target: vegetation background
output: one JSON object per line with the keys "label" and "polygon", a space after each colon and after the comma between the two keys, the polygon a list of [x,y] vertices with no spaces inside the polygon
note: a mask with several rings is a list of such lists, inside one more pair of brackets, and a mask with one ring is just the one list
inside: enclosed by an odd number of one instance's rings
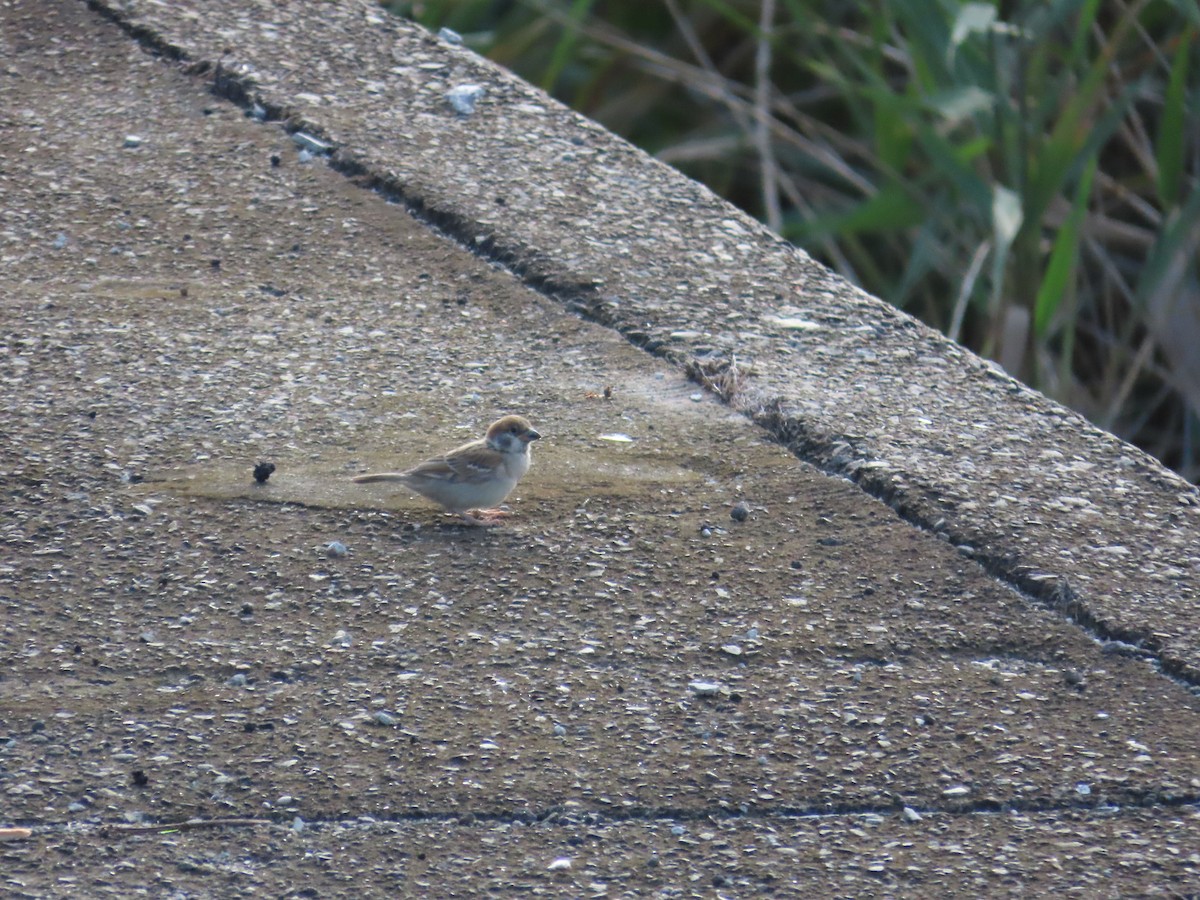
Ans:
{"label": "vegetation background", "polygon": [[1003,365],[1007,371],[1153,454],[1195,483],[1200,475],[1200,13],[1196,0],[1015,0],[1001,4],[955,0],[652,0],[634,3],[593,0],[394,0],[384,5],[434,30],[452,28],[472,47],[726,197],[854,282]]}

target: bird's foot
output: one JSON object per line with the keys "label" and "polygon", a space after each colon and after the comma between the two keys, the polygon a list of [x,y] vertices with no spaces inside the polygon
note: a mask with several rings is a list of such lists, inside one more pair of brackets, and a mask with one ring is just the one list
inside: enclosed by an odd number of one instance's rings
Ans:
{"label": "bird's foot", "polygon": [[498,509],[488,509],[484,510],[469,510],[459,514],[463,521],[470,525],[480,527],[495,527],[500,525],[503,519],[511,515],[508,511]]}

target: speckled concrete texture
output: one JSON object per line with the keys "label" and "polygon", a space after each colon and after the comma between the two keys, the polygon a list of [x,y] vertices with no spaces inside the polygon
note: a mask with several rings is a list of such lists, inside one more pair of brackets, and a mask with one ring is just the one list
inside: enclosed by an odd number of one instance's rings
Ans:
{"label": "speckled concrete texture", "polygon": [[[337,165],[409,202],[466,243],[510,266],[584,314],[622,331],[632,342],[737,385],[733,403],[819,467],[847,475],[921,525],[968,549],[994,573],[1068,612],[1097,635],[1145,646],[1171,671],[1200,681],[1200,631],[1193,627],[1200,567],[1200,500],[1195,489],[1146,456],[1010,379],[990,365],[837,278],[698,186],[471,53],[383,13],[364,0],[314,8],[303,2],[260,4],[236,0],[160,4],[142,0],[95,0],[152,45],[182,56],[233,96],[324,136],[337,149]],[[467,83],[485,88],[472,116],[458,115],[447,101],[448,91]]]}
{"label": "speckled concrete texture", "polygon": [[[1200,699],[1167,644],[1195,640],[1196,609],[1181,604],[1161,623],[1125,589],[1154,575],[1088,544],[1062,563],[1090,573],[1158,644],[1096,639],[1081,577],[1057,588],[1061,610],[988,575],[993,557],[1035,584],[1043,571],[1022,541],[1077,527],[1087,508],[1060,496],[1025,533],[988,518],[997,551],[959,545],[965,515],[1042,503],[1040,469],[1013,451],[1022,482],[991,498],[988,478],[962,480],[963,503],[932,492],[939,478],[973,460],[975,427],[1023,429],[1034,457],[1084,485],[1098,509],[1123,487],[1102,462],[1107,446],[1129,458],[1127,520],[1189,492],[1169,475],[873,302],[852,294],[711,198],[470,56],[361,4],[120,4],[124,28],[82,2],[0,1],[0,491],[0,825],[28,826],[31,838],[0,842],[0,883],[6,896],[686,896],[1187,895],[1200,885]],[[808,399],[827,426],[862,402],[833,373],[871,364],[879,410],[920,453],[946,453],[924,474],[853,454],[860,478],[918,521],[927,495],[949,523],[922,531],[846,479],[822,474],[776,440],[799,421],[782,401],[757,412],[766,429],[684,376],[689,346],[695,375],[738,403],[795,367],[794,394],[830,376]],[[406,464],[470,438],[505,411],[526,413],[544,435],[503,528],[469,529],[402,491],[351,484],[354,473]],[[221,46],[223,74],[255,60],[266,115],[308,103],[309,129],[339,143],[361,139],[356,163],[307,154],[278,123],[246,116],[204,48]],[[607,257],[605,279],[667,291],[621,295],[562,287],[627,209],[631,237]],[[545,119],[494,172],[472,142],[496,137],[500,115]],[[658,278],[673,253],[676,275],[722,285],[697,313]],[[749,314],[760,289],[793,265],[808,273],[804,291]],[[603,150],[607,167],[536,169],[555,128],[561,154]],[[465,119],[444,104],[444,89],[469,75],[488,87],[475,114]],[[721,267],[689,265],[680,228],[744,234],[704,248]],[[471,254],[427,224],[464,234],[483,197]],[[730,350],[755,360],[752,376],[712,361]],[[1175,499],[1179,542],[1193,540],[1187,502]],[[938,398],[924,421],[905,414],[923,390]],[[865,426],[841,436],[843,447],[875,446]],[[815,447],[812,429],[789,432],[796,450]],[[571,178],[612,190],[609,208]],[[626,207],[627,191],[645,183],[645,208]],[[259,460],[277,465],[265,485],[250,476]],[[743,252],[774,261],[750,275]],[[661,196],[692,198],[668,217]],[[175,46],[182,61],[144,50]],[[991,408],[984,384],[1008,398]]]}

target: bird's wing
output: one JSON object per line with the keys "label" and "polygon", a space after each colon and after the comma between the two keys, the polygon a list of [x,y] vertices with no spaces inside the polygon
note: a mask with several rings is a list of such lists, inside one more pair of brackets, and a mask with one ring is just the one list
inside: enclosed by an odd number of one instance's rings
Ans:
{"label": "bird's wing", "polygon": [[490,448],[482,441],[475,441],[458,448],[443,456],[432,458],[409,470],[406,474],[418,478],[443,481],[454,483],[479,483],[493,478],[503,462],[501,454]]}

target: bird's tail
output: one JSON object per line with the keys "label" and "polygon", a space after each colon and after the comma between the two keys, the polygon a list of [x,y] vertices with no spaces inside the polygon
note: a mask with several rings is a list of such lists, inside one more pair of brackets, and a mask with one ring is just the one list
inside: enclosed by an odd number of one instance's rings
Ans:
{"label": "bird's tail", "polygon": [[354,477],[351,481],[363,484],[385,482],[405,482],[409,479],[405,473],[371,473]]}

